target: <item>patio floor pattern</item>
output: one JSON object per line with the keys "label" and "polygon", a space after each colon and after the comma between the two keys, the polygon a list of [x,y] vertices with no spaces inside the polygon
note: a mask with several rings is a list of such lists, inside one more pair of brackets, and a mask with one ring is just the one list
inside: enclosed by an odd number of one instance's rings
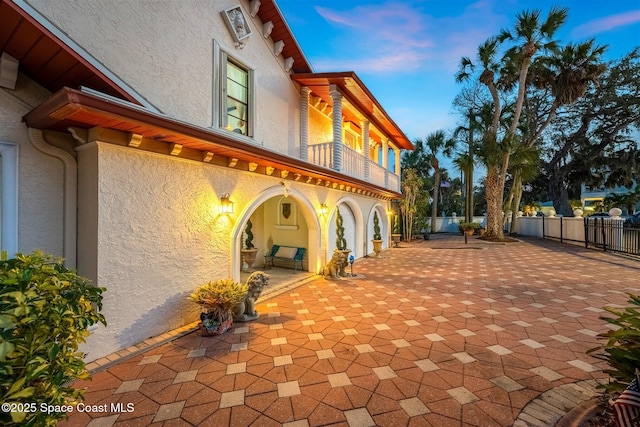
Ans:
{"label": "patio floor pattern", "polygon": [[545,391],[567,383],[605,377],[605,363],[585,353],[598,344],[597,334],[606,331],[608,326],[600,317],[604,306],[625,306],[628,292],[640,292],[640,262],[574,246],[531,238],[508,244],[492,244],[455,235],[437,235],[428,241],[414,241],[383,252],[380,257],[357,260],[353,269],[357,277],[334,281],[318,278],[258,304],[261,316],[256,322],[234,325],[233,329],[220,337],[202,337],[195,331],[93,374],[93,380],[74,384],[86,389],[85,403],[93,405],[131,404],[132,412],[74,413],[60,426],[289,426],[511,426],[525,405]]}

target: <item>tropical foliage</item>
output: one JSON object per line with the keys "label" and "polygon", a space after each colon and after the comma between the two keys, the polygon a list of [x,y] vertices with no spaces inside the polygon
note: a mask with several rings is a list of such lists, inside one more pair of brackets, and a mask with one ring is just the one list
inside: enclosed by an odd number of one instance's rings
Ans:
{"label": "tropical foliage", "polygon": [[106,290],[91,285],[88,280],[67,269],[60,259],[38,252],[27,255],[17,253],[15,258],[9,260],[5,251],[0,262],[0,397],[3,404],[18,404],[18,411],[1,411],[0,416],[0,425],[38,426],[54,426],[58,421],[66,416],[64,411],[41,411],[41,405],[72,405],[83,401],[83,390],[68,386],[73,380],[90,378],[83,359],[84,354],[78,351],[78,347],[89,334],[88,327],[98,323],[106,324],[105,317],[98,312],[102,309],[102,293]]}

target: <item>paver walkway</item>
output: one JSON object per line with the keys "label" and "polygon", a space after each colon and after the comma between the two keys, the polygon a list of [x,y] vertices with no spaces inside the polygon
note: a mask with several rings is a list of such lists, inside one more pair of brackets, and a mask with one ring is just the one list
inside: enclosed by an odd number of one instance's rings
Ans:
{"label": "paver walkway", "polygon": [[603,306],[625,306],[628,292],[640,292],[640,263],[579,247],[534,239],[504,245],[485,243],[455,235],[437,235],[429,241],[418,241],[384,252],[381,259],[368,258],[356,261],[354,271],[360,276],[335,282],[317,279],[258,304],[261,316],[256,322],[238,325],[222,337],[201,337],[196,331],[94,374],[92,381],[75,384],[86,389],[86,404],[129,405],[133,412],[75,413],[62,426],[188,425],[207,426],[457,426],[512,426],[524,406],[543,393],[564,384],[606,377],[601,371],[606,364],[584,353],[599,343],[595,335],[608,329],[600,318]]}

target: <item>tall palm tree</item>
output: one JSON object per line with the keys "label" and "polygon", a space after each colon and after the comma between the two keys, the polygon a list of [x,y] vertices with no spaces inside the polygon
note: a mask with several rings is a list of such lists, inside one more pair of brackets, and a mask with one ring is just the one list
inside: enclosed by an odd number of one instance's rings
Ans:
{"label": "tall palm tree", "polygon": [[[554,119],[557,111],[561,106],[573,103],[586,94],[589,87],[596,82],[606,70],[606,66],[601,62],[602,53],[606,50],[606,46],[597,46],[592,39],[585,42],[576,44],[569,44],[554,51],[552,55],[539,58],[532,64],[528,84],[532,88],[550,91],[551,100],[544,96],[540,104],[536,103],[530,96],[530,89],[525,96],[525,101],[532,101],[533,108],[525,109],[525,119],[522,128],[523,137],[522,142],[525,148],[532,147],[538,144],[542,133]],[[515,196],[511,205],[512,217],[512,231],[517,223],[516,213],[521,200],[522,188],[516,188],[511,190]],[[513,185],[517,185],[522,182],[522,178],[518,176],[520,170],[516,169]],[[540,116],[540,110],[544,110],[544,114]],[[562,212],[557,208],[558,212],[567,214],[570,212]],[[551,106],[547,106],[550,100]]]}
{"label": "tall palm tree", "polygon": [[429,150],[430,163],[434,171],[434,184],[432,208],[431,233],[434,233],[434,227],[436,223],[439,189],[440,191],[441,171],[440,164],[438,159],[438,155],[442,155],[445,157],[450,157],[455,146],[455,142],[452,138],[447,138],[444,132],[440,130],[432,133],[426,137],[426,145]]}
{"label": "tall palm tree", "polygon": [[[504,189],[508,170],[511,148],[520,119],[525,96],[526,81],[530,65],[537,52],[555,48],[553,37],[558,28],[566,21],[567,8],[552,8],[545,21],[541,23],[539,10],[521,12],[516,17],[516,22],[512,30],[503,29],[497,37],[490,38],[478,48],[478,59],[484,68],[478,79],[487,87],[492,96],[494,107],[494,117],[490,132],[485,133],[483,140],[485,152],[484,161],[487,167],[486,186],[487,214],[487,223],[486,234],[488,238],[503,239],[502,216]],[[504,136],[499,139],[498,133],[502,108],[498,94],[498,88],[509,91],[517,82],[518,86],[517,96],[511,124]],[[473,63],[467,58],[462,58],[460,70],[456,76],[458,82],[470,77],[469,70],[473,71]],[[497,44],[510,41],[514,44],[500,60],[501,68],[496,69]]]}

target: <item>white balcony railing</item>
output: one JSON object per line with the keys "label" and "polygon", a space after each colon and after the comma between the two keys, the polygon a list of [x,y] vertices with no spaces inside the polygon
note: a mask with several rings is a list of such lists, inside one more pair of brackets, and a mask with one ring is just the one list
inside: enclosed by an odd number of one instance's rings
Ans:
{"label": "white balcony railing", "polygon": [[[365,159],[364,155],[346,146],[343,146],[342,157],[342,167],[341,172],[354,178],[367,181],[373,184],[393,191],[400,192],[400,181],[399,176],[380,165],[370,159]],[[333,142],[325,142],[327,143],[311,144],[308,148],[308,161],[313,164],[327,168],[334,169],[333,156]],[[365,177],[365,160],[369,165],[369,177]]]}

